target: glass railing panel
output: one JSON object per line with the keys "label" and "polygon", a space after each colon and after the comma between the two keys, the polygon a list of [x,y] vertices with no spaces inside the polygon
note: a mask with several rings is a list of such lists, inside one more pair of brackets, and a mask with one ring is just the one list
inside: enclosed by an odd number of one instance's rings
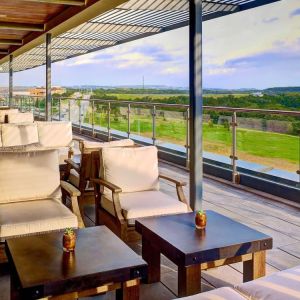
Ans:
{"label": "glass railing panel", "polygon": [[294,181],[299,181],[299,177],[296,172],[299,170],[299,159],[300,154],[299,143],[299,118],[293,116],[274,114],[250,113],[239,113],[237,120],[237,146],[238,166],[261,173],[262,175],[266,174]]}
{"label": "glass railing panel", "polygon": [[109,104],[106,102],[94,101],[94,124],[95,130],[101,131],[106,133],[108,132],[109,118]]}
{"label": "glass railing panel", "polygon": [[70,99],[69,102],[68,109],[69,113],[69,117],[68,119],[73,123],[77,125],[79,125],[80,111],[79,106],[80,108],[80,100],[74,99]]}
{"label": "glass railing panel", "polygon": [[174,148],[174,150],[185,151],[185,147],[187,144],[188,117],[188,113],[186,109],[175,107],[165,108],[167,107],[161,107],[157,106],[155,111],[156,113],[156,117],[155,121],[156,127],[156,144],[161,145],[165,144],[168,147]]}
{"label": "glass railing panel", "polygon": [[204,157],[213,160],[228,164],[231,164],[231,160],[230,157],[232,153],[232,140],[233,130],[231,125],[232,121],[232,112],[224,112],[212,110],[204,110],[203,119],[203,145]]}
{"label": "glass railing panel", "polygon": [[111,133],[114,134],[120,135],[126,137],[128,136],[128,106],[125,104],[121,104],[112,102],[110,108],[111,108],[110,115],[110,123]]}
{"label": "glass railing panel", "polygon": [[131,134],[135,137],[139,138],[141,141],[149,143],[153,143],[153,130],[152,113],[153,109],[151,107],[144,105],[137,105],[131,104],[130,123],[130,128]]}

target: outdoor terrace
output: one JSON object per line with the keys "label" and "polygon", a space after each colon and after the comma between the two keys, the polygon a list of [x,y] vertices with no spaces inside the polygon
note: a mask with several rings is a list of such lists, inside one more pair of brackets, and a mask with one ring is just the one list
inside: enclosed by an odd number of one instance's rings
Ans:
{"label": "outdoor terrace", "polygon": [[[213,210],[240,222],[250,227],[272,236],[274,245],[272,250],[267,251],[267,274],[293,267],[300,264],[300,209],[293,206],[256,195],[216,181],[205,177],[204,182],[204,199],[203,203],[204,209],[208,209]],[[175,265],[167,259],[165,257],[162,261],[162,278],[161,283],[151,284],[143,284],[141,287],[141,299],[161,300],[174,299],[177,292],[177,277]],[[238,263],[228,266],[224,266],[211,269],[202,272],[202,290],[206,291],[217,287],[228,286],[242,282],[242,263]],[[177,167],[164,162],[160,162],[160,168],[162,172],[174,178],[178,178],[187,182],[189,181],[189,173],[182,168]],[[9,274],[6,267],[1,266],[0,285],[0,300],[9,300]],[[85,206],[85,222],[87,226],[94,226],[94,204],[89,204]],[[161,189],[168,194],[175,196],[175,190],[168,184],[162,183]],[[134,243],[129,245],[138,253],[141,253],[141,243]],[[113,292],[104,296],[100,296],[91,299],[113,299]],[[188,185],[185,189],[185,194],[188,195]]]}

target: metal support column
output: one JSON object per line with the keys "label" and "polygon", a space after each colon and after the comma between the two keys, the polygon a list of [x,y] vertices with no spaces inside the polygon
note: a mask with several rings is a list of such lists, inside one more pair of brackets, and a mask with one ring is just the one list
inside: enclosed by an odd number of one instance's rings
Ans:
{"label": "metal support column", "polygon": [[190,0],[190,7],[189,46],[189,58],[190,80],[190,132],[189,130],[190,138],[190,203],[191,207],[194,211],[197,210],[202,209],[203,185],[203,168],[202,161],[203,163],[202,144],[202,111],[203,107],[202,90],[202,0]]}
{"label": "metal support column", "polygon": [[9,105],[10,109],[12,107],[13,97],[13,55],[10,55],[9,58]]}
{"label": "metal support column", "polygon": [[51,105],[51,33],[47,33],[46,36],[46,90],[45,117],[46,121],[50,121],[51,119],[52,112]]}

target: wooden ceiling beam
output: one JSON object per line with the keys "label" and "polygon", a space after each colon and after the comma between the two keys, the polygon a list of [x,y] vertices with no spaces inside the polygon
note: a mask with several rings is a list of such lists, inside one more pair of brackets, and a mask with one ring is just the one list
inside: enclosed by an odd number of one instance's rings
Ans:
{"label": "wooden ceiling beam", "polygon": [[69,5],[72,6],[83,6],[87,3],[86,2],[85,0],[24,0],[26,1],[33,2],[37,2],[51,4]]}
{"label": "wooden ceiling beam", "polygon": [[12,39],[1,39],[0,37],[0,45],[8,45],[13,46],[11,45],[18,46],[19,46],[23,45],[23,41],[22,40]]}
{"label": "wooden ceiling beam", "polygon": [[44,30],[44,24],[28,24],[24,23],[6,22],[0,22],[0,29],[16,30],[21,31],[30,31],[43,32]]}

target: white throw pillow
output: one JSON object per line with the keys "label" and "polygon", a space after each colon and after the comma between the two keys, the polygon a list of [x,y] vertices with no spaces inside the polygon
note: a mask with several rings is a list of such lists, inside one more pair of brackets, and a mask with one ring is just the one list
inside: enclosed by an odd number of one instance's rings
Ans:
{"label": "white throw pillow", "polygon": [[37,125],[33,123],[29,123],[25,124],[2,124],[1,129],[2,143],[2,147],[13,147],[24,146],[38,143],[39,141],[37,127]]}

